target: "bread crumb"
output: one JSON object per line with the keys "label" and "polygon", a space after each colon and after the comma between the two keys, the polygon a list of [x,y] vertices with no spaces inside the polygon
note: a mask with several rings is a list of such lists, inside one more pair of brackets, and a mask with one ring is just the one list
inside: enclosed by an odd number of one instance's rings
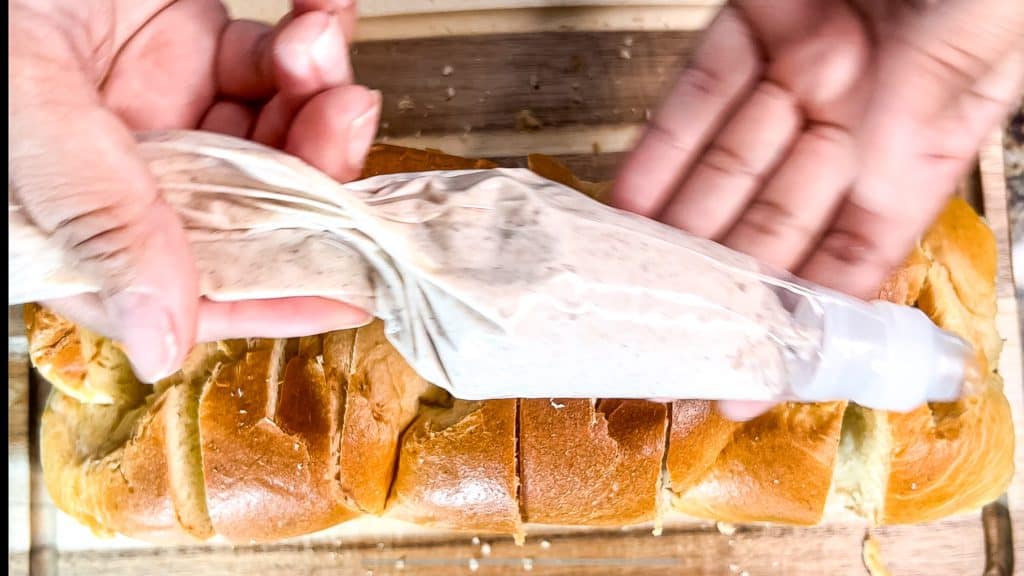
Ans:
{"label": "bread crumb", "polygon": [[516,117],[516,128],[520,131],[534,131],[538,130],[542,127],[542,123],[534,116],[530,110],[524,109],[519,112]]}
{"label": "bread crumb", "polygon": [[244,395],[243,390],[244,389],[239,388],[235,391],[237,392],[237,396],[240,398]]}
{"label": "bread crumb", "polygon": [[522,560],[522,564],[523,570],[528,572],[533,570],[533,559],[525,556]]}
{"label": "bread crumb", "polygon": [[778,479],[772,479],[773,485],[778,485],[780,484],[780,480]]}
{"label": "bread crumb", "polygon": [[632,36],[626,36],[623,40],[623,46],[628,47],[632,47],[634,41]]}
{"label": "bread crumb", "polygon": [[404,570],[406,562],[405,561],[404,557],[403,556],[402,558],[396,559],[394,563],[394,568],[397,570]]}
{"label": "bread crumb", "polygon": [[294,442],[296,443],[293,443],[293,450],[295,451],[299,451],[300,447],[300,445],[298,442]]}
{"label": "bread crumb", "polygon": [[563,404],[556,402],[554,398],[553,398],[549,400],[551,407],[552,407],[557,410],[560,410],[565,408],[565,404]]}
{"label": "bread crumb", "polygon": [[442,76],[449,76],[454,72],[454,68],[450,65],[445,64],[442,70]]}
{"label": "bread crumb", "polygon": [[883,558],[880,546],[877,540],[873,538],[870,532],[866,532],[862,547],[862,560],[865,568],[871,576],[890,576],[890,572]]}
{"label": "bread crumb", "polygon": [[736,526],[732,524],[725,522],[718,521],[720,522],[716,522],[716,527],[721,534],[729,536],[735,534],[736,530]]}
{"label": "bread crumb", "polygon": [[489,543],[485,542],[481,544],[481,549],[480,551],[483,556],[489,556],[491,553],[491,546]]}
{"label": "bread crumb", "polygon": [[738,565],[734,564],[729,564],[729,569],[730,573],[737,574],[740,572],[740,568]]}
{"label": "bread crumb", "polygon": [[238,413],[244,415],[248,413],[247,410],[243,409],[240,409]]}
{"label": "bread crumb", "polygon": [[298,463],[297,466],[297,470],[301,471],[303,469],[303,465],[302,463]]}
{"label": "bread crumb", "polygon": [[454,88],[450,86],[448,86],[446,90],[446,100],[450,100],[453,99],[456,93]]}
{"label": "bread crumb", "polygon": [[658,524],[653,527],[651,532],[652,536],[657,537],[658,537],[662,536],[663,532],[663,527],[660,522]]}
{"label": "bread crumb", "polygon": [[910,489],[913,491],[918,489],[917,488],[918,486],[916,482],[911,483]]}
{"label": "bread crumb", "polygon": [[399,100],[397,104],[397,107],[400,112],[409,111],[415,109],[415,103],[411,96],[407,95],[403,95]]}
{"label": "bread crumb", "polygon": [[551,545],[550,541],[544,539],[540,541],[540,547],[543,549],[550,549]]}
{"label": "bread crumb", "polygon": [[624,59],[625,60],[630,60],[631,58],[631,52],[628,48],[622,47],[624,48],[620,48],[619,53],[620,58]]}
{"label": "bread crumb", "polygon": [[475,558],[470,558],[468,561],[468,567],[471,572],[476,572],[479,568],[479,561]]}
{"label": "bread crumb", "polygon": [[376,545],[377,550],[380,551],[384,551],[385,549],[385,543],[383,542],[378,542]]}
{"label": "bread crumb", "polygon": [[475,536],[471,539],[471,541],[472,545],[477,546],[479,546],[481,542],[479,537]]}

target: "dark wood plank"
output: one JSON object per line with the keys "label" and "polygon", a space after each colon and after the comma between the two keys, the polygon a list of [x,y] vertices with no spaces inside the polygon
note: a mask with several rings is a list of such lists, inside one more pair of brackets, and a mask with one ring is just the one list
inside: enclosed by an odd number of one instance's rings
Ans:
{"label": "dark wood plank", "polygon": [[[681,69],[699,34],[688,30],[643,33],[609,32],[563,32],[439,38],[360,43],[353,48],[353,63],[358,81],[384,92],[381,137],[396,137],[439,132],[458,133],[470,130],[516,129],[519,113],[526,109],[544,127],[644,122],[649,110],[657,105],[669,84]],[[517,127],[525,128],[521,119]]]}

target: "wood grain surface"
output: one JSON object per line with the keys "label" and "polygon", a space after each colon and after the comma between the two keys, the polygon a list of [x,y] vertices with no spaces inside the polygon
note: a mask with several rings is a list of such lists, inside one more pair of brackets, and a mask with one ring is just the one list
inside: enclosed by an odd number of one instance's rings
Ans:
{"label": "wood grain surface", "polygon": [[[489,157],[506,166],[523,166],[527,152],[546,152],[565,160],[583,179],[609,179],[691,51],[700,29],[712,16],[719,2],[527,0],[380,0],[359,3],[365,20],[352,56],[358,80],[384,92],[381,140],[471,156]],[[409,574],[684,574],[707,575],[768,574],[866,574],[861,558],[865,529],[848,524],[805,529],[717,526],[713,524],[671,523],[656,537],[649,526],[620,530],[545,530],[517,548],[510,539],[420,529],[387,522],[361,520],[318,534],[268,546],[230,546],[214,542],[198,546],[158,548],[121,538],[99,539],[52,507],[42,486],[32,450],[38,450],[32,428],[46,390],[40,385],[30,386],[20,311],[9,309],[9,572],[17,574]],[[874,535],[893,574],[981,574],[986,564],[985,538],[979,512],[936,523],[876,530]],[[1000,241],[999,329],[1007,339],[1001,366],[1014,415],[1018,445],[1024,445],[1024,380],[1021,376],[1021,343],[1012,287],[1000,142],[992,139],[980,156],[975,202],[984,212]],[[1017,480],[1006,497],[1017,538],[1012,547],[1018,567],[1024,561],[1024,485]],[[271,21],[287,10],[288,1],[229,1],[233,13]],[[1017,467],[1024,470],[1022,452],[1017,450]]]}

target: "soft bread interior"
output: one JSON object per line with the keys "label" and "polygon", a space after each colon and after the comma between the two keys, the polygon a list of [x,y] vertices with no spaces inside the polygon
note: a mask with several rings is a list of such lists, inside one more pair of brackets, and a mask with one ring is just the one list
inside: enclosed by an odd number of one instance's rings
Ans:
{"label": "soft bread interior", "polygon": [[844,414],[838,451],[829,493],[826,503],[825,516],[831,520],[853,520],[866,519],[873,523],[878,523],[884,506],[892,445],[891,434],[885,415],[849,403]]}

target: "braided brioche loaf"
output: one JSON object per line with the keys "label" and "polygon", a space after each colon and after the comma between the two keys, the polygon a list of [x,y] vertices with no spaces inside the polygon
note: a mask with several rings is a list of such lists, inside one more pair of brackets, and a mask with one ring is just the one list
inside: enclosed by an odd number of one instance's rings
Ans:
{"label": "braided brioche loaf", "polygon": [[[151,387],[137,382],[118,346],[37,306],[25,307],[32,363],[55,387],[42,420],[42,461],[47,486],[58,507],[97,531],[162,542],[202,540],[217,535],[231,541],[266,541],[318,531],[362,515],[381,515],[421,525],[522,536],[529,524],[616,526],[655,521],[677,514],[733,522],[771,522],[806,525],[852,517],[878,524],[925,521],[976,508],[999,496],[1012,478],[1013,432],[1009,409],[996,368],[1001,341],[995,329],[995,245],[992,233],[965,203],[955,199],[906,262],[881,289],[882,298],[919,307],[941,325],[971,340],[987,372],[987,392],[955,403],[925,406],[907,414],[883,413],[841,403],[780,406],[748,424],[725,421],[707,401],[677,401],[670,404],[630,400],[529,400],[461,401],[420,379],[385,340],[382,324],[298,339],[229,341],[197,345],[183,370]],[[491,163],[390,146],[375,146],[364,171],[367,176],[392,172],[493,167]],[[550,158],[530,156],[531,168],[547,177],[600,197],[606,185],[583,182]]]}

